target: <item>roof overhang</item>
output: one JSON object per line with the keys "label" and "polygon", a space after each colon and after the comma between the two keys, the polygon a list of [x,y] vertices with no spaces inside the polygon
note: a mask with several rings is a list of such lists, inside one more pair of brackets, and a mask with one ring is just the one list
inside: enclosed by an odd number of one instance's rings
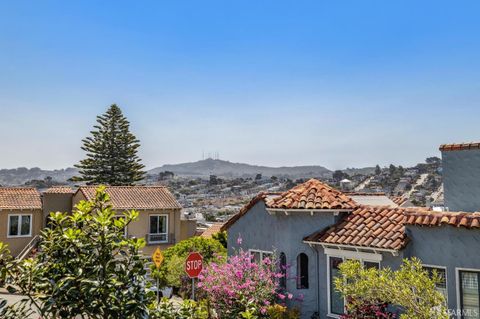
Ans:
{"label": "roof overhang", "polygon": [[372,247],[358,246],[348,245],[336,244],[332,244],[320,242],[310,241],[302,241],[305,243],[311,246],[315,245],[322,246],[325,250],[330,249],[345,250],[349,250],[354,251],[358,253],[362,253],[364,250],[372,252],[376,254],[383,252],[390,253],[394,256],[398,256],[399,254],[399,250],[380,248]]}
{"label": "roof overhang", "polygon": [[344,209],[295,209],[273,208],[266,208],[267,212],[271,215],[274,215],[278,213],[282,214],[289,215],[292,213],[308,213],[312,215],[316,213],[334,213],[332,214],[337,215],[340,213],[349,213],[353,211],[353,209],[348,210]]}

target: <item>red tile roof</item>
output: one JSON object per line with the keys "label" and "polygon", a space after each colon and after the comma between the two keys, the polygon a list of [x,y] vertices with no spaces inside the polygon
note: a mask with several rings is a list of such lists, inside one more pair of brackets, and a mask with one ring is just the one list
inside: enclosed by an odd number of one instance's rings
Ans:
{"label": "red tile roof", "polygon": [[[111,204],[114,209],[178,209],[182,208],[175,198],[165,186],[108,186],[106,189],[107,194],[110,196]],[[86,198],[87,200],[91,200],[95,197],[97,186],[81,186],[77,192],[81,192]]]}
{"label": "red tile roof", "polygon": [[473,213],[453,212],[446,212],[424,211],[408,211],[405,215],[405,224],[409,225],[422,226],[433,227],[437,226],[448,225],[456,227],[475,228],[480,228],[480,213],[478,212]]}
{"label": "red tile roof", "polygon": [[480,143],[460,143],[456,144],[444,144],[440,146],[439,150],[442,151],[454,151],[463,150],[476,149],[480,149]]}
{"label": "red tile roof", "polygon": [[289,209],[311,209],[344,210],[353,210],[357,205],[352,199],[343,193],[315,179],[311,179],[308,181],[296,186],[277,197],[267,201],[268,208]]}
{"label": "red tile roof", "polygon": [[343,245],[394,250],[398,250],[404,247],[408,241],[405,231],[404,222],[404,215],[405,209],[400,208],[376,207],[363,206],[358,208],[346,217],[342,221],[326,230],[318,232],[304,238],[305,241],[337,245]]}
{"label": "red tile roof", "polygon": [[404,196],[395,196],[391,197],[391,200],[396,204],[399,206],[400,206],[408,200],[409,199],[402,197]]}
{"label": "red tile roof", "polygon": [[218,233],[222,231],[223,223],[214,223],[200,235],[200,237],[207,238],[212,238],[213,235]]}
{"label": "red tile roof", "polygon": [[72,194],[74,193],[72,188],[69,186],[53,186],[45,191],[44,193],[49,194]]}
{"label": "red tile roof", "polygon": [[0,209],[42,209],[42,203],[40,194],[35,188],[17,187],[0,187]]}

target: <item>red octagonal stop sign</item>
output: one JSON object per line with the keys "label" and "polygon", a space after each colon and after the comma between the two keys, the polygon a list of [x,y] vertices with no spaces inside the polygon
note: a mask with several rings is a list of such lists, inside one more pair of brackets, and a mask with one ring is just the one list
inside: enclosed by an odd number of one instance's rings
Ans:
{"label": "red octagonal stop sign", "polygon": [[191,253],[190,253],[186,260],[185,266],[185,270],[187,274],[190,278],[197,278],[202,270],[203,268],[203,258],[199,253],[195,252]]}

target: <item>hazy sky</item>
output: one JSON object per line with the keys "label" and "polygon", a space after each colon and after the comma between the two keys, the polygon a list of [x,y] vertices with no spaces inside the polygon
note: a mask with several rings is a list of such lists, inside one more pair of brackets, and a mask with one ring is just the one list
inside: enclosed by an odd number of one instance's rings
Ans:
{"label": "hazy sky", "polygon": [[276,166],[318,164],[332,169],[346,167],[393,163],[406,165],[422,161],[426,156],[437,155],[439,143],[480,140],[480,1],[367,1],[282,1],[278,0],[202,1],[0,1],[0,167],[36,166],[49,169],[71,166],[84,156],[79,146],[99,115],[112,103],[118,103],[130,121],[132,130],[142,142],[140,155],[149,169],[162,164],[199,160],[204,152],[219,152],[221,158],[232,161]]}

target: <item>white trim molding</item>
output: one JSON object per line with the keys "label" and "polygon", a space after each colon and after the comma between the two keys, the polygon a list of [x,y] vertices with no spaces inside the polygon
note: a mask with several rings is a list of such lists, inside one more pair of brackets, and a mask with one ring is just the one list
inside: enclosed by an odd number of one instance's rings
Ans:
{"label": "white trim molding", "polygon": [[340,249],[348,249],[358,251],[360,252],[364,250],[372,251],[375,253],[382,252],[386,252],[390,253],[394,256],[398,256],[399,254],[399,250],[380,248],[369,247],[338,244],[333,244],[320,242],[310,241],[303,241],[303,243],[310,245],[320,245],[325,249],[329,248]]}
{"label": "white trim molding", "polygon": [[324,253],[329,256],[338,257],[340,257],[346,259],[355,259],[363,261],[364,260],[369,261],[376,262],[380,263],[383,259],[383,258],[382,254],[374,253],[363,252],[348,250],[336,249],[328,248],[324,248]]}
{"label": "white trim molding", "polygon": [[460,319],[462,318],[462,310],[463,312],[462,306],[460,292],[461,292],[460,285],[461,285],[460,278],[460,273],[461,271],[478,273],[478,276],[480,276],[480,269],[456,267],[455,269],[456,289],[456,293],[457,297],[456,299],[457,303],[456,307],[459,311],[458,315],[457,313],[457,318]]}

